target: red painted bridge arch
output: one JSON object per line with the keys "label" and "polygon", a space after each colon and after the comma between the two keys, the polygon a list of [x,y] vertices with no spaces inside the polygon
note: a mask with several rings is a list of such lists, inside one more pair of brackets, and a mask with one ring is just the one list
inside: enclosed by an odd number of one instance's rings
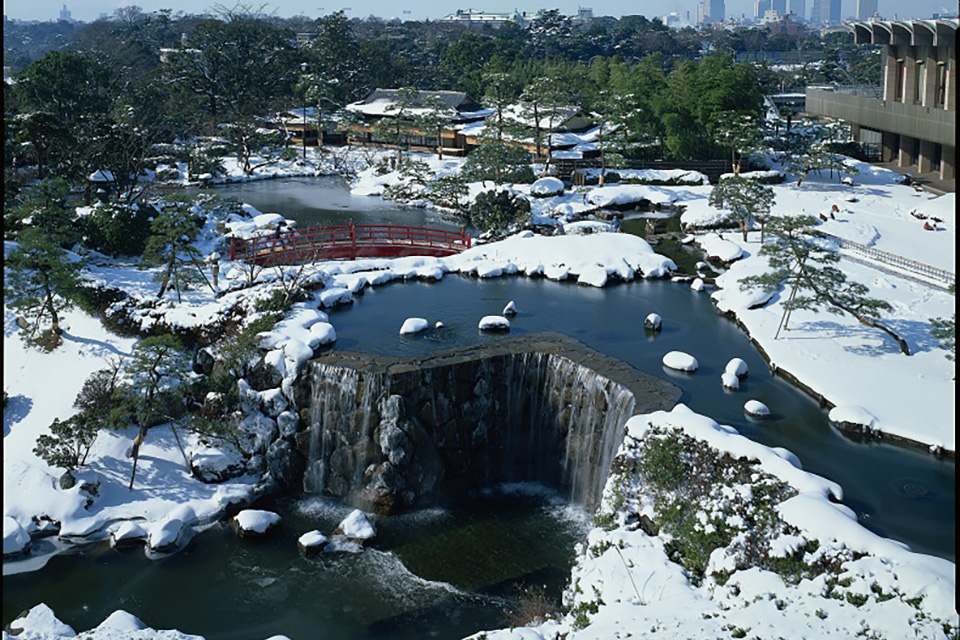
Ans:
{"label": "red painted bridge arch", "polygon": [[275,234],[247,239],[234,239],[230,247],[230,259],[256,263],[265,266],[334,259],[352,259],[364,257],[445,256],[456,254],[470,247],[472,240],[465,229],[458,231],[399,225],[355,225],[351,222],[347,225],[305,228],[301,229],[291,228]]}

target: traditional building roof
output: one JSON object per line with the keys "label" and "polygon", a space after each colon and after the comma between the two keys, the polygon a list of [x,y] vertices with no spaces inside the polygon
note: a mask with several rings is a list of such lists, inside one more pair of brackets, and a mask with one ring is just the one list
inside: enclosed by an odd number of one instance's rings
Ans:
{"label": "traditional building roof", "polygon": [[[381,117],[395,115],[396,111],[395,106],[399,98],[399,89],[384,89],[376,88],[369,93],[361,100],[347,105],[346,109],[369,117]],[[484,109],[480,104],[465,92],[445,91],[426,91],[420,90],[417,98],[437,101],[443,109],[450,112],[450,116],[455,119],[465,116],[472,116]]]}

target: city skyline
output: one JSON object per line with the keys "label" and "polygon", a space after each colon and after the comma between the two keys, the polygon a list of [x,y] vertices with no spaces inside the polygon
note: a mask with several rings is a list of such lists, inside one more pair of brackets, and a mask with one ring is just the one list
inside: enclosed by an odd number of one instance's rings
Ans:
{"label": "city skyline", "polygon": [[[411,0],[391,5],[394,11],[383,11],[383,4],[375,0],[342,0],[336,4],[319,0],[297,0],[280,3],[268,3],[264,11],[283,17],[302,15],[314,18],[345,8],[348,16],[362,18],[372,15],[387,19],[394,18],[421,20],[426,19],[437,20],[458,9],[473,9],[496,12],[507,12],[516,9],[531,11],[542,9],[556,8],[566,15],[574,15],[580,7],[592,7],[595,16],[643,15],[652,19],[676,11],[683,21],[696,22],[698,0],[669,0],[662,2],[647,0],[627,3],[622,0],[599,0],[592,2],[565,0],[545,3],[541,0],[525,3],[514,0],[489,0],[485,2],[466,0],[464,6],[451,4],[442,9],[435,3],[424,0]],[[95,20],[104,14],[109,15],[122,6],[137,5],[147,12],[168,8],[175,12],[196,13],[215,12],[215,5],[232,6],[229,2],[213,2],[201,4],[187,0],[144,0],[133,2],[121,0],[94,0],[66,4],[74,20],[87,22]],[[878,10],[883,18],[929,18],[935,13],[956,13],[956,6],[951,7],[940,0],[920,0],[908,4],[897,0],[880,0]],[[4,0],[4,15],[10,19],[47,21],[58,19],[64,0]],[[727,0],[725,10],[726,18],[754,17],[757,0]],[[842,20],[857,18],[857,0],[843,0],[840,15]],[[807,3],[807,12],[811,11],[811,3]]]}

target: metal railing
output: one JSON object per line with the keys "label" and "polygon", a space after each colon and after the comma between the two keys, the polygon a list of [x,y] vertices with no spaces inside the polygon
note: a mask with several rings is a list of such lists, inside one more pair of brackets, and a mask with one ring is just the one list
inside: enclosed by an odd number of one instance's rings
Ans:
{"label": "metal railing", "polygon": [[877,249],[827,233],[819,232],[824,236],[836,242],[839,248],[849,250],[853,253],[859,254],[877,261],[886,264],[929,278],[946,287],[955,283],[955,274],[946,270],[934,267],[888,252]]}
{"label": "metal railing", "polygon": [[453,255],[471,247],[472,239],[464,229],[456,231],[399,225],[355,225],[351,222],[347,225],[293,229],[284,232],[247,239],[235,239],[230,246],[230,259],[268,265],[332,259],[355,259],[359,257],[396,257],[410,255],[425,255],[438,256]]}

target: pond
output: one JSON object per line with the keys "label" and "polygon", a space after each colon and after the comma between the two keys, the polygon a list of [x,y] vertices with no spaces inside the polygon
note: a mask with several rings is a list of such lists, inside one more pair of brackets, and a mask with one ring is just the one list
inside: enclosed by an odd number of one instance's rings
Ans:
{"label": "pond", "polygon": [[[296,552],[296,538],[311,528],[329,533],[349,510],[314,498],[273,498],[256,506],[275,510],[283,516],[280,532],[258,543],[238,539],[224,524],[198,534],[183,552],[159,561],[147,561],[139,549],[120,551],[97,545],[55,557],[41,571],[4,577],[3,622],[7,625],[17,613],[42,601],[51,606],[61,619],[79,629],[92,628],[114,609],[123,608],[156,628],[174,628],[216,639],[264,638],[281,633],[293,638],[460,638],[481,629],[505,626],[504,610],[516,606],[519,585],[544,587],[557,600],[571,568],[573,544],[582,539],[590,518],[546,490],[482,495],[467,503],[379,519],[377,542],[362,554],[327,554],[307,559]],[[874,440],[859,441],[832,428],[818,402],[771,373],[760,355],[736,325],[716,312],[707,295],[668,281],[639,281],[598,288],[520,277],[479,280],[451,274],[438,283],[410,282],[369,289],[352,304],[329,312],[338,336],[336,349],[398,355],[414,355],[503,339],[477,331],[480,316],[498,313],[512,299],[520,310],[510,329],[514,335],[548,330],[566,333],[594,349],[679,385],[686,405],[764,444],[789,449],[799,456],[805,469],[838,482],[861,523],[872,531],[907,543],[913,550],[955,560],[955,462],[917,449]],[[266,212],[278,212],[305,225],[378,222],[459,228],[459,223],[429,210],[399,208],[378,198],[351,197],[337,178],[301,178],[229,185],[216,192],[237,197]],[[732,357],[744,358],[751,370],[738,392],[723,391],[719,374]],[[660,358],[671,349],[696,355],[701,367],[694,375],[664,370]],[[397,335],[403,320],[416,315],[445,325],[411,337]],[[745,417],[742,404],[751,397],[767,404],[775,415],[761,422]],[[650,311],[663,316],[663,331],[650,336],[641,322]]]}

